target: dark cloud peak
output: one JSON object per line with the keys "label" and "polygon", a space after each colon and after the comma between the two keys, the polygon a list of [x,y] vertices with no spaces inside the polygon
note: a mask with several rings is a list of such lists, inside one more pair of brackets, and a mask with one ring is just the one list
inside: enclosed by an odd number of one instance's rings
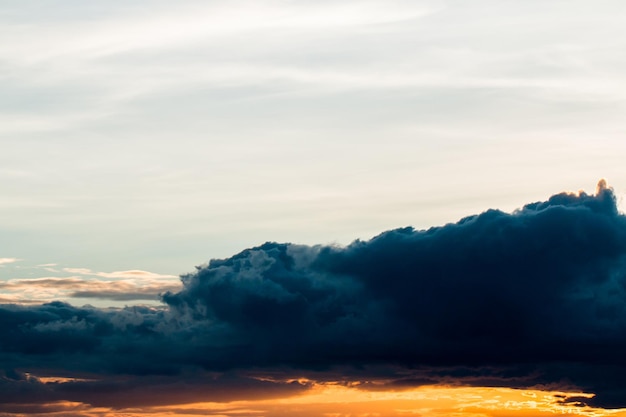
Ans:
{"label": "dark cloud peak", "polygon": [[76,371],[131,375],[180,375],[192,368],[205,373],[279,369],[286,373],[326,372],[341,367],[347,377],[367,378],[367,369],[403,370],[396,386],[441,381],[523,387],[543,385],[573,386],[596,393],[595,404],[612,407],[626,406],[626,386],[621,375],[626,371],[623,353],[626,343],[626,217],[618,212],[613,191],[601,181],[595,195],[563,193],[552,196],[546,201],[528,204],[513,213],[491,210],[442,226],[419,231],[409,227],[387,231],[367,241],[358,240],[345,247],[268,242],[225,259],[215,259],[182,277],[183,290],[162,295],[166,309],[83,310],[59,302],[35,307],[1,306],[1,330],[12,337],[0,342],[4,368],[69,367]]}

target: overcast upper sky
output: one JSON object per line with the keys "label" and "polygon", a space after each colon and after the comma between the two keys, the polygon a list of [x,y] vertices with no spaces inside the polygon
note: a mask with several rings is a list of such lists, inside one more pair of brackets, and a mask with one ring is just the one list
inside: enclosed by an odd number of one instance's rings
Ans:
{"label": "overcast upper sky", "polygon": [[619,199],[626,189],[626,173],[623,169],[626,97],[626,26],[622,23],[626,6],[622,1],[254,1],[63,1],[0,1],[0,257],[19,259],[0,268],[2,278],[77,277],[33,267],[85,269],[102,274],[138,270],[173,277],[215,257],[224,257],[265,241],[346,244],[357,238],[369,238],[389,228],[411,225],[420,228],[443,224],[493,207],[509,211],[562,190],[593,189],[599,177],[608,178]]}

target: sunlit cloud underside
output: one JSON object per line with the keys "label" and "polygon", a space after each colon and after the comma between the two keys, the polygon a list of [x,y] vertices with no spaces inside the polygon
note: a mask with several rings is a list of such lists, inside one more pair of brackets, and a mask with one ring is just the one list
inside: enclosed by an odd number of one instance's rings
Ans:
{"label": "sunlit cloud underside", "polygon": [[[315,416],[336,417],[412,416],[431,417],[449,416],[462,417],[540,417],[573,415],[592,417],[612,416],[619,417],[626,416],[626,409],[607,410],[582,405],[577,399],[591,398],[594,394],[543,390],[520,390],[505,388],[428,386],[402,391],[371,391],[359,389],[357,383],[350,384],[328,383],[321,384],[313,383],[310,390],[305,394],[292,397],[219,403],[213,402],[199,402],[155,407],[114,409],[106,407],[93,407],[88,404],[66,401],[35,405],[21,404],[5,404],[3,417],[20,417],[27,413],[32,416],[121,417],[209,416],[218,417],[230,416],[271,417],[311,417]],[[52,379],[57,383],[64,383],[61,379]]]}

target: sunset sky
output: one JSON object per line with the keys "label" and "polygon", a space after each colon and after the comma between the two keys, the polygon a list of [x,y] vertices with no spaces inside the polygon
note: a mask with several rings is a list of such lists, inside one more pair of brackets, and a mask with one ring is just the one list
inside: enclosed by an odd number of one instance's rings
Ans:
{"label": "sunset sky", "polygon": [[513,0],[163,1],[0,0],[0,417],[227,416],[402,416],[511,417],[555,415],[626,416],[626,217],[624,213],[626,139],[626,3],[618,0]]}

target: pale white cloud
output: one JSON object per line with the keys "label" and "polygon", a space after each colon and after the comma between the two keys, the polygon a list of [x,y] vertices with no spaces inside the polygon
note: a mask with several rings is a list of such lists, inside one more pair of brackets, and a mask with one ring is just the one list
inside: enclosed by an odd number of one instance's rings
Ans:
{"label": "pale white cloud", "polygon": [[86,268],[63,268],[63,271],[70,273],[88,275],[93,275],[93,273],[90,269]]}
{"label": "pale white cloud", "polygon": [[146,279],[164,279],[178,278],[174,275],[161,274],[140,270],[128,270],[126,271],[117,271],[106,273],[108,272],[99,272],[94,275],[106,278],[123,278]]}
{"label": "pale white cloud", "polygon": [[0,266],[13,263],[20,261],[20,259],[16,258],[0,258]]}
{"label": "pale white cloud", "polygon": [[174,275],[160,274],[148,271],[138,270],[114,271],[112,272],[97,272],[87,268],[63,268],[63,271],[75,274],[94,276],[106,278],[123,278],[146,279],[165,279],[178,278]]}

